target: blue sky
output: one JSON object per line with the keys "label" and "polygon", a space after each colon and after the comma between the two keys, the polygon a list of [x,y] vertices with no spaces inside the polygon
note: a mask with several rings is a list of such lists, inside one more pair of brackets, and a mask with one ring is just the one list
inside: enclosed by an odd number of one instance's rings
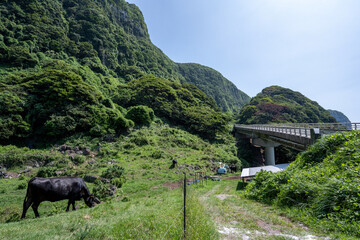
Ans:
{"label": "blue sky", "polygon": [[299,91],[325,108],[339,110],[349,117],[352,122],[360,122],[360,0],[354,0],[172,0],[127,0],[136,4],[143,13],[152,42],[175,62],[194,62],[214,68],[235,84],[238,88],[253,97],[264,88],[273,85],[277,85]]}

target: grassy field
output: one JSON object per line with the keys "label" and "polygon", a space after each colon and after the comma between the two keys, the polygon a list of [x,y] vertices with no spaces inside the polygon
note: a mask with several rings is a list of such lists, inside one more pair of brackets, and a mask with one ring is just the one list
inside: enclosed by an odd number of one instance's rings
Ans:
{"label": "grassy field", "polygon": [[[145,180],[141,183],[135,181],[127,183],[117,197],[90,209],[86,207],[81,203],[77,211],[65,212],[66,201],[54,203],[41,203],[40,208],[41,218],[35,219],[31,209],[29,210],[27,218],[24,220],[0,224],[0,239],[153,239],[183,239],[183,190],[181,184],[175,182],[158,184],[154,181]],[[239,180],[228,180],[224,179],[219,182],[208,181],[201,185],[191,185],[187,187],[187,239],[289,239],[309,239],[313,240],[332,239],[352,239],[345,236],[332,236],[315,229],[310,229],[293,218],[289,218],[286,212],[245,198]],[[10,197],[12,192],[14,197],[11,201],[21,203],[24,190],[16,189],[23,180],[15,179],[2,182],[0,191],[7,189],[6,195]],[[8,208],[15,212],[22,211],[18,204],[11,204],[1,194],[1,203],[7,202]],[[177,187],[172,189],[166,186]]]}
{"label": "grassy field", "polygon": [[[65,212],[66,205],[66,201],[51,203],[45,202],[40,205],[40,218],[36,219],[31,209],[28,212],[27,218],[24,220],[0,224],[0,239],[121,239],[181,239],[183,235],[182,225],[183,223],[183,196],[181,187],[171,190],[167,187],[160,185],[155,185],[147,189],[140,189],[138,183],[136,186],[130,183],[122,191],[121,195],[107,202],[100,204],[93,208],[85,208],[83,202],[77,211]],[[188,217],[187,222],[189,229],[187,233],[188,239],[217,239],[217,233],[213,223],[208,216],[207,216],[195,193],[189,193],[188,204]],[[21,212],[20,203],[25,190],[9,190],[6,195],[14,194],[13,202],[17,202],[17,204],[10,204],[10,198],[1,198],[2,203],[7,203],[7,209],[12,209],[15,215]],[[0,185],[8,189],[15,188],[20,181],[16,179],[11,179]],[[138,187],[138,191],[133,190]]]}
{"label": "grassy field", "polygon": [[[115,163],[125,168],[126,183],[118,189],[115,196],[93,208],[87,208],[83,201],[76,202],[78,211],[65,212],[67,201],[41,203],[39,208],[40,218],[36,219],[30,207],[25,220],[20,220],[27,182],[39,168],[33,168],[20,178],[0,179],[0,239],[183,239],[183,195],[182,188],[183,172],[187,172],[189,179],[196,170],[202,170],[211,175],[211,170],[218,161],[230,161],[236,157],[235,141],[231,139],[227,142],[209,143],[184,131],[166,126],[155,126],[143,128],[110,142],[100,142],[95,139],[73,138],[64,143],[70,146],[88,147],[92,153],[81,161],[75,164],[67,155],[62,155],[54,148],[42,151],[18,149],[11,147],[0,147],[0,157],[23,162],[23,165],[16,165],[8,171],[19,172],[24,170],[29,159],[53,159],[48,164],[60,170],[78,174],[82,177],[86,174],[99,175]],[[296,213],[261,204],[245,198],[239,180],[223,180],[219,182],[208,181],[202,185],[192,185],[188,187],[187,210],[187,224],[186,239],[306,239],[311,240],[320,239],[352,239],[342,236],[328,236],[312,225],[315,230],[310,229],[297,221]],[[172,158],[178,158],[178,166],[171,167]],[[96,184],[86,183],[92,192]],[[94,161],[93,165],[88,163]]]}

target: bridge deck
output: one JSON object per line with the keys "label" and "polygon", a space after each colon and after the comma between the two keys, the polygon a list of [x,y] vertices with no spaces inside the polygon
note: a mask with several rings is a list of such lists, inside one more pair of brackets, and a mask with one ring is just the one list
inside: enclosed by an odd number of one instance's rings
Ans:
{"label": "bridge deck", "polygon": [[234,125],[234,129],[239,132],[252,136],[257,135],[261,135],[262,137],[266,137],[277,142],[290,146],[294,147],[296,149],[303,150],[309,145],[313,144],[318,135],[340,131],[360,130],[360,123],[299,123],[297,124],[266,124],[244,125]]}

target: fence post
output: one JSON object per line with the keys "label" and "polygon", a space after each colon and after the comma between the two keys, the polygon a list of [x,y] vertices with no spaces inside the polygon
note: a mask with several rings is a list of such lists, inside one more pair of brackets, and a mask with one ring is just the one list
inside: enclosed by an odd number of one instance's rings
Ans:
{"label": "fence post", "polygon": [[183,226],[184,224],[183,228],[184,226],[184,239],[186,239],[186,188],[187,184],[186,179],[186,174],[184,171],[184,214],[183,212],[184,216],[184,221]]}

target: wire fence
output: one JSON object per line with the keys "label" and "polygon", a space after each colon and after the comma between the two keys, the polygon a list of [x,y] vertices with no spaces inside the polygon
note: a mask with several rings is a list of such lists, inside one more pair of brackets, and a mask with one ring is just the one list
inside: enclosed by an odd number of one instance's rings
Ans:
{"label": "wire fence", "polygon": [[[154,212],[154,208],[149,208],[145,210],[134,211],[134,215],[141,211],[141,216],[134,221],[132,216],[128,216],[129,220],[125,219],[116,226],[115,225],[116,232],[115,236],[119,236],[119,239],[206,239],[216,239],[217,232],[211,219],[205,215],[205,210],[200,201],[200,194],[199,189],[203,188],[206,183],[203,173],[196,172],[191,174],[188,179],[184,173],[184,177],[181,181],[181,187],[169,192],[169,197],[164,198],[152,199],[147,200],[150,205],[152,201],[161,201],[163,204],[159,211]],[[157,202],[154,206],[159,203]]]}

